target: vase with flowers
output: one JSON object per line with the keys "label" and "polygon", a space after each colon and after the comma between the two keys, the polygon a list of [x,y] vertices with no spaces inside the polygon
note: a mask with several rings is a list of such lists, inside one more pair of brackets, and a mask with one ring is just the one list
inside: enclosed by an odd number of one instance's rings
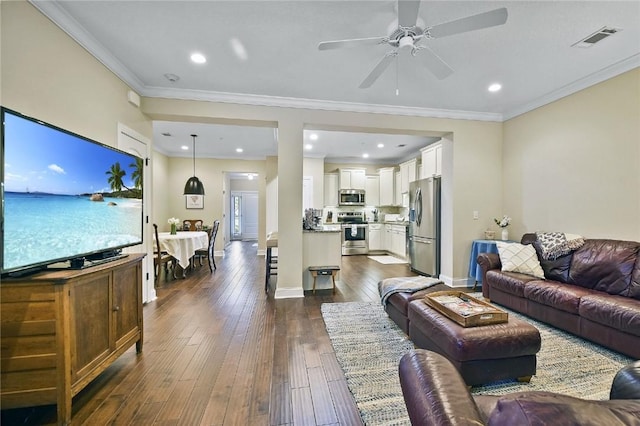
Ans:
{"label": "vase with flowers", "polygon": [[509,237],[507,228],[511,222],[511,218],[506,215],[502,215],[504,216],[500,219],[494,218],[494,222],[500,227],[502,228],[502,232],[501,237],[502,240],[508,240]]}
{"label": "vase with flowers", "polygon": [[168,219],[168,223],[169,223],[171,228],[170,233],[172,235],[176,235],[177,228],[177,224],[178,226],[180,220],[177,218],[173,218]]}

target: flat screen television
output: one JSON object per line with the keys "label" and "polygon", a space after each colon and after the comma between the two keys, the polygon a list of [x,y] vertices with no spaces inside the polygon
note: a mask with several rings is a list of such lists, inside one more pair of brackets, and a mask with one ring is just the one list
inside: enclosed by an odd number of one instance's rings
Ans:
{"label": "flat screen television", "polygon": [[46,268],[60,267],[81,268],[120,254],[122,248],[143,243],[143,159],[9,109],[1,107],[2,129],[1,133],[2,159],[2,232],[0,237],[2,246],[0,262],[2,276],[22,274]]}

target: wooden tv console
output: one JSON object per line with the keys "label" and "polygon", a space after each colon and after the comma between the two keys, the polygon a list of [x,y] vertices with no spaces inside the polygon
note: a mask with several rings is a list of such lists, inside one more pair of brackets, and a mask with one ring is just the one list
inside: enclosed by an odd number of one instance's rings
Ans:
{"label": "wooden tv console", "polygon": [[3,279],[0,285],[1,361],[0,402],[2,409],[53,404],[57,404],[57,424],[70,424],[72,398],[135,343],[138,354],[142,351],[143,337],[142,292],[142,260],[145,254],[130,254],[123,258],[80,270],[47,270],[27,277]]}

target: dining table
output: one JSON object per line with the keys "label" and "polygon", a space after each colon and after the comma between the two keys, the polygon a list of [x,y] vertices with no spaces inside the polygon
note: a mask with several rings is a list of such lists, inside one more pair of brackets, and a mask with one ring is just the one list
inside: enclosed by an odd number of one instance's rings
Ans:
{"label": "dining table", "polygon": [[183,279],[186,275],[186,270],[189,268],[191,260],[194,256],[196,251],[208,248],[209,238],[209,234],[204,231],[179,231],[172,235],[170,232],[158,232],[158,238],[161,250],[165,251],[176,259],[178,264],[183,269]]}

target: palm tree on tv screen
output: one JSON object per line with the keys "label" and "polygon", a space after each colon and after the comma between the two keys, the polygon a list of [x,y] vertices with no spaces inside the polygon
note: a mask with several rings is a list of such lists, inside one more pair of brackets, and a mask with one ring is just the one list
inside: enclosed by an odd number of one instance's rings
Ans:
{"label": "palm tree on tv screen", "polygon": [[129,167],[133,167],[135,169],[132,173],[132,178],[134,183],[134,187],[141,190],[143,182],[143,158],[136,158],[135,162],[130,164]]}
{"label": "palm tree on tv screen", "polygon": [[126,171],[121,168],[119,162],[114,163],[109,170],[105,174],[109,175],[108,182],[110,185],[112,190],[116,192],[120,192],[123,187],[128,190],[130,189],[125,186],[122,178],[126,175]]}

